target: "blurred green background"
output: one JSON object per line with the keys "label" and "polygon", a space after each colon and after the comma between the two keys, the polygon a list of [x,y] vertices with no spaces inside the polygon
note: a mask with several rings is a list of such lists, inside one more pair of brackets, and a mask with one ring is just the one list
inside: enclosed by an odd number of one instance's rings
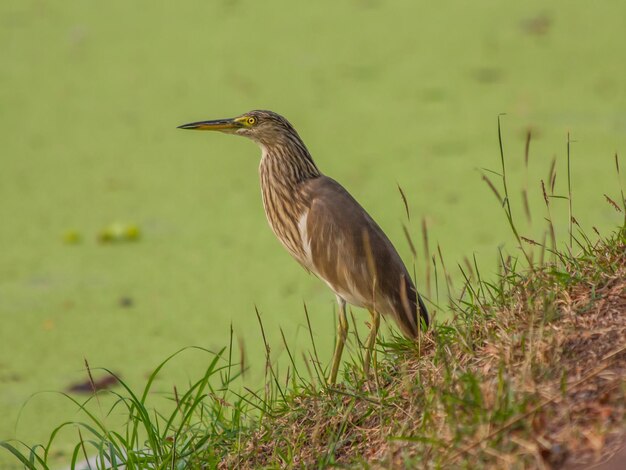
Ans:
{"label": "blurred green background", "polygon": [[[486,276],[495,272],[498,245],[516,254],[502,211],[477,169],[499,169],[496,117],[501,113],[514,212],[525,236],[542,239],[545,213],[539,184],[557,156],[557,194],[565,194],[566,134],[571,131],[574,214],[584,227],[611,231],[622,218],[604,200],[604,194],[620,199],[613,155],[626,149],[626,4],[622,2],[554,1],[501,2],[493,0],[424,2],[371,0],[336,2],[248,1],[124,2],[4,0],[0,5],[0,439],[17,437],[31,443],[43,441],[57,423],[77,418],[75,407],[58,395],[35,392],[61,390],[85,377],[83,360],[115,370],[132,384],[140,385],[160,360],[181,347],[197,345],[216,350],[227,344],[230,324],[245,343],[251,367],[249,382],[257,385],[262,375],[263,348],[253,306],[259,307],[275,358],[282,359],[279,326],[299,353],[309,349],[302,303],[308,305],[319,351],[328,361],[334,334],[334,296],[321,282],[305,273],[280,246],[266,224],[256,173],[260,152],[250,141],[223,135],[177,131],[176,126],[194,120],[230,117],[255,108],[271,109],[284,115],[296,126],[322,171],[343,183],[389,234],[408,264],[412,258],[401,227],[404,221],[420,246],[420,219],[428,221],[432,246],[440,243],[450,270],[475,253]],[[206,354],[186,353],[159,383],[163,392],[195,375],[207,361]],[[136,243],[102,244],[96,240],[101,229],[117,222],[135,224],[142,236]],[[561,240],[567,231],[566,202],[554,200],[554,215]],[[525,221],[519,195],[528,186],[533,222]],[[533,131],[528,172],[523,163],[526,130]],[[397,184],[404,188],[413,216],[407,223]],[[81,243],[69,244],[63,240],[71,230],[83,236]],[[418,258],[418,286],[424,286],[424,256]],[[8,453],[0,451],[0,467],[7,466]],[[368,314],[355,312],[363,322]]]}

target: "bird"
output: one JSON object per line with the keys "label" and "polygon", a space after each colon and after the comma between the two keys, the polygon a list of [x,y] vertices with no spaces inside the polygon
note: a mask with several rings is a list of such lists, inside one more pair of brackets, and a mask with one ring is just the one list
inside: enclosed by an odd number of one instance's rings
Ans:
{"label": "bird", "polygon": [[321,172],[294,126],[283,116],[269,110],[254,110],[232,118],[200,121],[181,125],[179,129],[217,131],[249,138],[261,148],[259,175],[264,210],[270,227],[280,242],[293,258],[308,271],[324,281],[335,294],[338,305],[338,324],[331,370],[328,383],[335,384],[348,331],[346,304],[367,309],[372,319],[370,331],[367,338],[363,369],[367,377],[382,315],[391,317],[407,338],[414,339],[429,326],[429,313],[395,247],[376,222],[342,185]]}

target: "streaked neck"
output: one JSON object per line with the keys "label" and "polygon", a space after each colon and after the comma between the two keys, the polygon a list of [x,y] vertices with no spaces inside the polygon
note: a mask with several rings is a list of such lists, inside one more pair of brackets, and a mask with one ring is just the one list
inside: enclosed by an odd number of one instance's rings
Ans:
{"label": "streaked neck", "polygon": [[259,143],[262,150],[261,170],[269,171],[285,183],[297,184],[307,179],[319,177],[321,173],[315,163],[304,143],[298,137],[286,137],[286,138],[272,142],[272,144]]}

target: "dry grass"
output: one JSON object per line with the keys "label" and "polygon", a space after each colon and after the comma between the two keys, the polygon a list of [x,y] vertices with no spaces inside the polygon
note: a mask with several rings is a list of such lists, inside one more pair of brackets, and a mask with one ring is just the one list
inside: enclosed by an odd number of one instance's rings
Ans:
{"label": "dry grass", "polygon": [[364,381],[355,365],[346,372],[346,382],[339,388],[294,392],[281,403],[282,411],[264,417],[257,428],[239,436],[238,444],[221,463],[221,468],[297,467],[366,466],[385,468],[423,467],[550,468],[588,464],[599,460],[624,439],[626,411],[626,251],[624,231],[611,239],[586,248],[580,257],[561,257],[560,269],[553,265],[535,269],[526,277],[506,271],[499,286],[486,284],[467,289],[466,298],[457,303],[455,320],[438,325],[424,338],[421,357],[413,346],[396,339],[380,346],[385,352],[374,377]]}

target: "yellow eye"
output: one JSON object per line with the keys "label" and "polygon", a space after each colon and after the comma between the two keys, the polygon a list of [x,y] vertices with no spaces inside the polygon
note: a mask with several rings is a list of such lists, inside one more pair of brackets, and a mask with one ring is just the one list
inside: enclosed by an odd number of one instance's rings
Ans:
{"label": "yellow eye", "polygon": [[250,126],[255,124],[256,122],[256,118],[254,117],[248,117],[247,120],[247,124],[250,125]]}

